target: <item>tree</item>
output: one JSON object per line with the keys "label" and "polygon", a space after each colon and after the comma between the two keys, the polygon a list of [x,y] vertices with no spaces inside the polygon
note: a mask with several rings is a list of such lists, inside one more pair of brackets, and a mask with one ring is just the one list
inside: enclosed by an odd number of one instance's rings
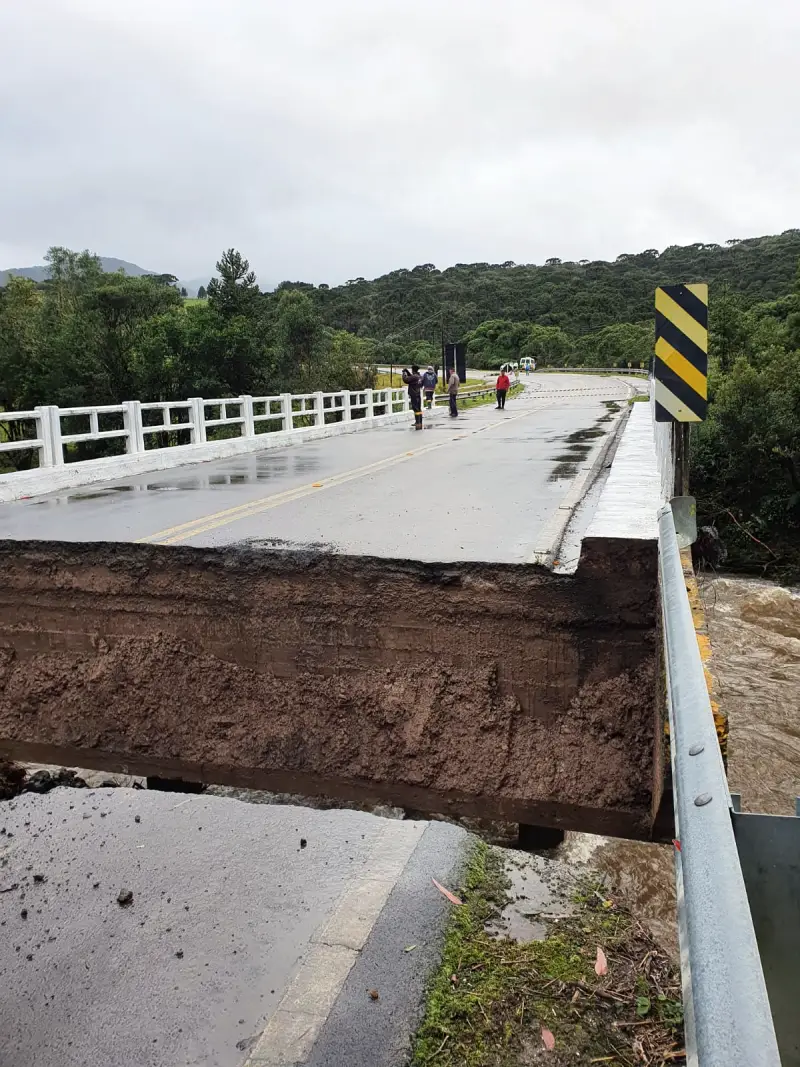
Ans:
{"label": "tree", "polygon": [[180,292],[180,296],[184,299],[188,297],[188,293],[186,288],[185,287],[181,287]]}
{"label": "tree", "polygon": [[653,326],[649,323],[621,323],[605,327],[600,330],[577,339],[572,360],[578,366],[608,367],[648,366],[653,348]]}
{"label": "tree", "polygon": [[[33,281],[20,277],[11,277],[6,287],[0,290],[0,409],[9,410],[26,409],[31,398],[29,388],[31,380],[36,374],[38,332],[41,297]],[[9,427],[16,427],[16,423],[10,423]]]}
{"label": "tree", "polygon": [[543,326],[536,324],[531,324],[526,339],[520,347],[520,358],[529,357],[534,359],[537,364],[555,366],[561,366],[568,365],[573,348],[573,341],[563,330],[556,326]]}
{"label": "tree", "polygon": [[197,298],[202,300],[207,298],[206,288],[202,285],[200,285],[197,292]]}
{"label": "tree", "polygon": [[260,295],[254,272],[250,270],[249,261],[232,247],[225,252],[215,266],[220,277],[211,279],[207,288],[207,297],[213,308],[226,317],[252,312],[255,300]]}
{"label": "tree", "polygon": [[132,356],[139,332],[148,320],[181,303],[181,297],[173,286],[164,286],[151,276],[129,277],[119,273],[111,273],[103,276],[102,282],[85,299],[85,308],[97,329],[100,343],[99,360],[109,393],[116,402],[136,397],[136,379],[132,369]]}
{"label": "tree", "polygon": [[81,295],[98,283],[103,273],[100,257],[91,253],[87,250],[78,253],[60,246],[50,247],[44,257],[49,269],[49,278],[44,287],[53,295],[56,308],[61,313],[75,306]]}
{"label": "tree", "polygon": [[307,381],[311,378],[315,363],[319,357],[323,336],[322,325],[311,297],[306,293],[295,290],[283,290],[278,297],[275,331],[277,362],[276,368],[279,380],[285,383]]}
{"label": "tree", "polygon": [[523,322],[514,322],[504,319],[493,319],[483,323],[467,335],[468,359],[485,369],[497,369],[506,362],[519,360],[522,346],[528,338],[531,324]]}

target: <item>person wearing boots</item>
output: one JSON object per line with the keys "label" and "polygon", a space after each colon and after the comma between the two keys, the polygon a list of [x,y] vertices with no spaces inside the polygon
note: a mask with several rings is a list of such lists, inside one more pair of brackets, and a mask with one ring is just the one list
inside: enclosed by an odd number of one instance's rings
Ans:
{"label": "person wearing boots", "polygon": [[422,379],[419,373],[419,367],[416,365],[412,365],[411,370],[404,368],[402,372],[402,379],[407,388],[411,405],[415,418],[415,430],[423,430],[421,393],[422,385]]}

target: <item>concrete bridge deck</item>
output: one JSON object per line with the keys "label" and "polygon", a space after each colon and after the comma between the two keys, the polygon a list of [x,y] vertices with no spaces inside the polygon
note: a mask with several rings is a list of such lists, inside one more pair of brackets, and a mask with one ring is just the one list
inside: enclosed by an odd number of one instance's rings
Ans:
{"label": "concrete bridge deck", "polygon": [[648,838],[661,790],[661,714],[657,694],[657,545],[611,521],[611,535],[584,539],[577,573],[567,576],[533,564],[552,556],[570,516],[591,482],[632,386],[612,379],[564,376],[538,379],[503,414],[488,406],[469,409],[457,421],[437,412],[423,434],[397,425],[161,474],[133,477],[1,506],[0,510],[0,751],[22,758],[362,800],[386,800],[421,811],[479,816]]}
{"label": "concrete bridge deck", "polygon": [[500,413],[492,404],[468,408],[455,420],[443,408],[425,416],[425,431],[416,434],[403,423],[228,459],[119,479],[0,505],[0,538],[78,541],[132,541],[212,547],[237,543],[271,547],[324,547],[335,552],[430,561],[530,562],[533,552],[554,538],[558,508],[594,462],[618,416],[608,405],[626,399],[635,387],[624,380],[568,375],[536,379]]}

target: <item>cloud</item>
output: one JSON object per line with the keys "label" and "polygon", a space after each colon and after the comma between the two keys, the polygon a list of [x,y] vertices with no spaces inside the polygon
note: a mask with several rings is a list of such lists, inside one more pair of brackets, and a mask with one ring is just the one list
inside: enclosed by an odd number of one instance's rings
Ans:
{"label": "cloud", "polygon": [[800,30],[800,7],[791,0],[770,0],[756,8],[747,0],[676,0],[665,9],[629,0],[299,0],[284,6],[265,0],[34,0],[0,9],[0,139],[3,224],[0,234],[0,267],[39,262],[50,243],[84,247],[186,277],[207,274],[224,246],[239,246],[262,277],[338,281],[420,263],[595,258],[675,243],[774,232],[796,225],[800,150],[793,135],[798,84],[792,46]]}

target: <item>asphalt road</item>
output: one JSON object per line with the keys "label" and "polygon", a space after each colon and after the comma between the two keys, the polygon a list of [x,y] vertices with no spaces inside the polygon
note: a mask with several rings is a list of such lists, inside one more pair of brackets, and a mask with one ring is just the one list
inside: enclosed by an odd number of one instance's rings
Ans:
{"label": "asphalt road", "polygon": [[540,376],[527,380],[524,395],[509,401],[503,413],[490,405],[468,409],[455,421],[443,409],[426,417],[422,434],[400,424],[156,474],[142,475],[0,505],[0,538],[94,541],[135,541],[212,546],[240,543],[278,547],[317,546],[340,552],[442,561],[503,559],[509,562],[526,562],[580,473],[591,466],[611,427],[606,402],[627,398],[633,386],[619,379],[581,375]]}
{"label": "asphalt road", "polygon": [[[415,1024],[425,978],[434,964],[448,905],[431,884],[432,876],[446,883],[459,859],[466,834],[449,826],[382,819],[365,813],[243,803],[237,800],[124,789],[79,790],[62,788],[43,796],[28,794],[0,805],[0,1067],[75,1067],[117,1064],[139,1067],[240,1067],[247,1062],[290,1067],[299,1024],[329,1063],[400,1064]],[[130,905],[117,903],[123,889],[133,893]],[[328,966],[332,952],[334,963],[344,956],[345,971]],[[381,909],[390,920],[372,932]],[[343,1011],[353,1024],[336,1028]],[[380,987],[379,1001],[368,997],[372,987]],[[343,1051],[356,1044],[361,1059]],[[366,938],[359,951],[349,947]]]}

